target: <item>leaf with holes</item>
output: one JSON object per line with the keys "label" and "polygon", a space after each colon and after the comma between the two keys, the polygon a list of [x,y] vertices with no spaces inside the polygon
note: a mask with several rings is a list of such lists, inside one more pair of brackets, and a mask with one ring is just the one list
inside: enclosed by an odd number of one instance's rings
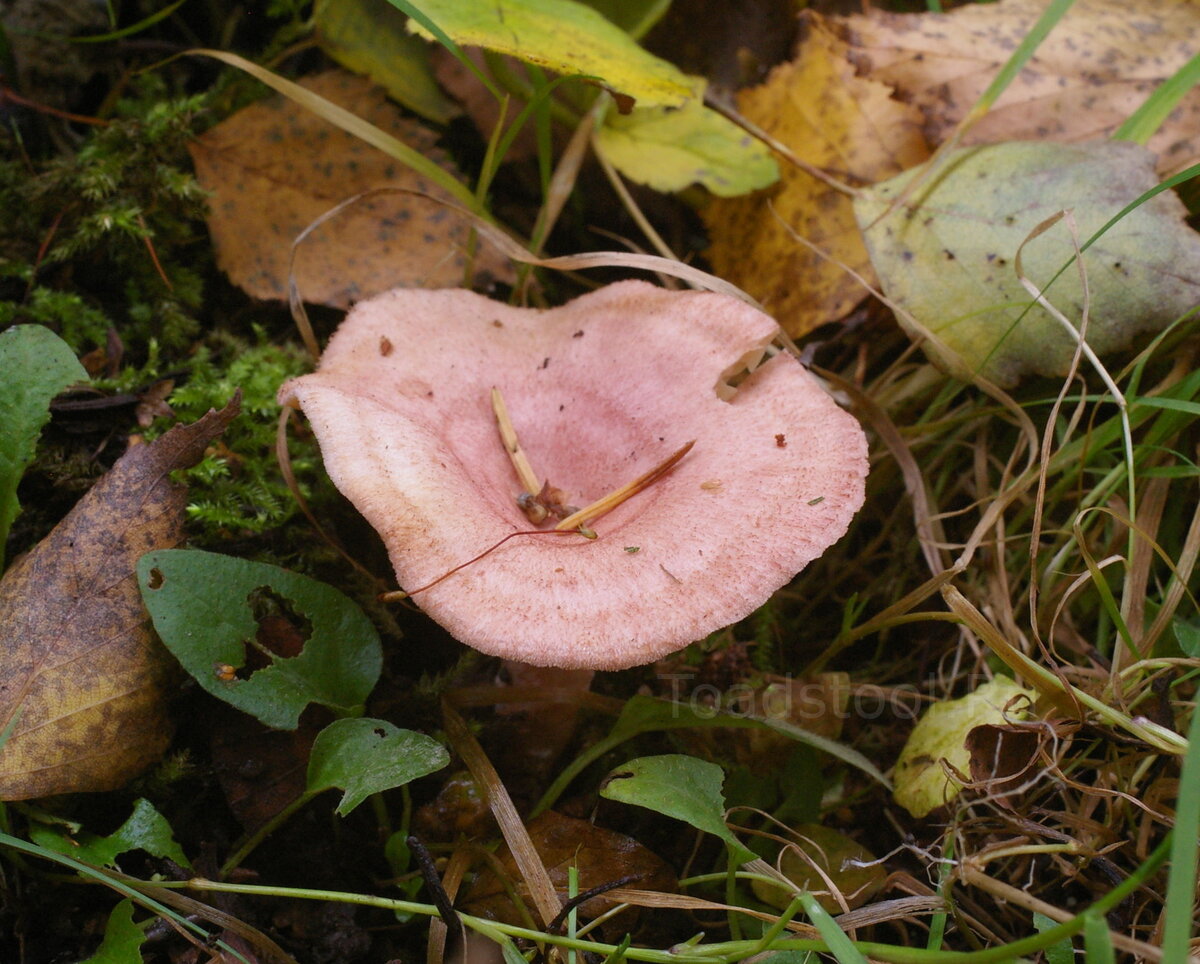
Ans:
{"label": "leaf with holes", "polygon": [[30,836],[33,842],[53,851],[65,854],[94,865],[117,868],[116,858],[129,851],[141,850],[153,856],[168,858],[184,868],[191,865],[174,837],[172,829],[166,818],[146,799],[138,799],[130,816],[120,827],[105,837],[89,832],[69,833],[66,828],[35,825],[31,827]]}
{"label": "leaf with holes", "polygon": [[644,807],[685,822],[705,832],[712,833],[725,841],[735,859],[740,863],[753,858],[754,854],[745,847],[724,823],[725,806],[722,788],[724,773],[718,765],[685,755],[669,754],[635,759],[618,767],[607,776],[599,793],[605,798]]}
{"label": "leaf with holes", "polygon": [[440,743],[418,732],[400,729],[385,721],[367,718],[337,720],[321,731],[314,743],[308,765],[307,792],[314,793],[337,787],[346,790],[335,811],[344,817],[370,795],[400,786],[441,769],[449,763],[449,753]]}
{"label": "leaf with holes", "polygon": [[[160,638],[180,663],[208,692],[276,728],[294,730],[306,705],[317,702],[342,715],[357,715],[380,673],[382,660],[379,638],[370,621],[352,601],[330,586],[274,566],[201,551],[171,550],[145,554],[138,563],[138,576],[143,598]],[[261,641],[262,621],[281,615],[308,630],[300,653],[281,657]]]}

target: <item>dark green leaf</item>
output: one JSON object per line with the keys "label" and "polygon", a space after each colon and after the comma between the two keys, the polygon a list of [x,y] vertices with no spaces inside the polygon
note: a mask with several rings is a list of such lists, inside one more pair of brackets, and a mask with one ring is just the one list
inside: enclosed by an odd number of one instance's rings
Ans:
{"label": "dark green leaf", "polygon": [[103,837],[86,832],[71,835],[62,828],[34,824],[29,835],[34,842],[56,852],[68,855],[96,866],[117,867],[116,858],[129,851],[142,850],[153,856],[167,858],[184,867],[191,865],[174,838],[171,826],[147,799],[139,799],[135,804],[132,814],[115,832]]}
{"label": "dark green leaf", "polygon": [[73,383],[87,380],[88,375],[67,344],[47,328],[37,325],[19,325],[0,333],[0,427],[0,524],[0,567],[3,562],[4,545],[10,528],[19,511],[16,491],[22,474],[33,459],[41,430],[49,420],[49,403],[54,396]]}
{"label": "dark green leaf", "polygon": [[314,742],[308,765],[308,792],[313,793],[336,787],[346,790],[336,809],[343,816],[349,813],[371,794],[398,787],[442,768],[449,763],[449,754],[440,743],[420,733],[400,729],[385,721],[365,718],[339,720],[322,730]]}
{"label": "dark green leaf", "polygon": [[[1058,943],[1044,948],[1043,953],[1047,964],[1073,964],[1074,958],[1074,950],[1071,938],[1067,937]],[[1057,926],[1059,922],[1052,919],[1043,914],[1035,912],[1033,916],[1034,925],[1039,933],[1043,932]]]}
{"label": "dark green leaf", "polygon": [[[274,566],[201,551],[165,550],[143,555],[137,567],[142,595],[160,638],[182,665],[207,691],[275,728],[294,729],[305,706],[315,701],[344,716],[358,715],[380,672],[382,659],[378,634],[368,619],[352,601],[330,586]],[[252,600],[264,589],[284,598],[312,628],[300,654],[286,658],[269,652],[257,642],[258,627]],[[264,665],[248,673],[242,672],[253,654]]]}
{"label": "dark green leaf", "polygon": [[124,899],[118,903],[111,913],[105,929],[105,935],[101,944],[95,953],[80,964],[142,964],[143,960],[140,949],[146,938],[145,932],[133,921],[133,902],[129,899]]}
{"label": "dark green leaf", "polygon": [[637,758],[617,768],[608,775],[600,791],[604,798],[644,807],[688,823],[700,830],[716,835],[726,842],[739,863],[755,857],[727,827],[724,820],[725,805],[722,790],[724,774],[718,765],[692,757],[676,754]]}
{"label": "dark green leaf", "polygon": [[1172,623],[1172,630],[1180,649],[1184,655],[1190,658],[1197,658],[1200,654],[1200,626],[1180,618],[1176,618]]}

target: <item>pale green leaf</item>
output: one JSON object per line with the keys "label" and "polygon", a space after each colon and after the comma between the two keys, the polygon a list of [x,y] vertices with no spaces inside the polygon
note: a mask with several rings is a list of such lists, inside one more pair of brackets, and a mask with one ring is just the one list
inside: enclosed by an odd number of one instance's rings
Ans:
{"label": "pale green leaf", "polygon": [[799,892],[813,892],[821,908],[833,914],[840,911],[839,899],[829,890],[825,877],[831,880],[852,909],[863,905],[881,889],[887,875],[882,865],[875,862],[875,857],[859,842],[831,828],[818,824],[801,824],[788,828],[788,845],[780,852],[777,867],[794,885],[791,889],[758,877],[752,881],[751,887],[756,897],[766,903],[781,910],[786,909]]}
{"label": "pale green leaf", "polygon": [[[894,772],[895,800],[916,817],[922,817],[938,807],[951,801],[961,790],[961,785],[949,777],[941,761],[945,761],[959,772],[965,774],[969,772],[969,752],[965,745],[967,734],[977,725],[1006,723],[1005,706],[1014,697],[1023,695],[1031,698],[1035,695],[1007,676],[998,676],[965,697],[937,703],[930,707],[916,724],[901,753]],[[1018,718],[1024,705],[1023,701],[1008,713],[1009,718]]]}
{"label": "pale green leaf", "polygon": [[607,776],[599,793],[605,798],[644,807],[688,823],[700,830],[714,835],[724,840],[739,863],[755,857],[726,826],[724,819],[725,805],[722,789],[724,773],[718,765],[692,757],[676,754],[637,758],[618,767]]}
{"label": "pale green leaf", "polygon": [[[1087,143],[1015,142],[963,149],[951,155],[942,169],[889,214],[887,209],[904,194],[914,170],[875,186],[855,203],[856,214],[885,294],[902,309],[901,320],[944,368],[962,378],[979,375],[1009,387],[1029,372],[1061,377],[1068,371],[1077,342],[1022,286],[1014,266],[1018,250],[1039,224],[1065,208],[1073,211],[1081,246],[1121,209],[1156,185],[1153,155],[1135,143]],[[1165,191],[1147,200],[1102,235],[1083,255],[1091,297],[1086,339],[1099,356],[1126,347],[1137,333],[1161,330],[1200,302],[1200,239],[1184,222],[1184,206],[1174,194]],[[1062,221],[1021,249],[1024,276],[1043,290],[1075,255],[1067,224]],[[1047,298],[1078,328],[1082,317],[1083,291],[1077,268],[1071,265],[1046,292]]]}
{"label": "pale green leaf", "polygon": [[675,192],[697,182],[716,195],[725,197],[743,194],[766,186],[778,179],[779,172],[775,161],[765,146],[728,120],[698,101],[693,100],[676,109],[657,107],[637,108],[626,116],[611,112],[597,134],[597,147],[611,163],[632,180],[663,192]]}

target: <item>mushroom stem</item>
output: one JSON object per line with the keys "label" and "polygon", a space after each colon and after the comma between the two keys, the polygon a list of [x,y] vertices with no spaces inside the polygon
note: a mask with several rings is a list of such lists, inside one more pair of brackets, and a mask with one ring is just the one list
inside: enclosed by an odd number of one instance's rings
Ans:
{"label": "mushroom stem", "polygon": [[541,490],[542,486],[520,444],[502,395],[497,387],[492,387],[491,392],[491,401],[502,442],[525,492],[535,497]]}
{"label": "mushroom stem", "polygon": [[559,531],[586,527],[588,523],[611,511],[625,501],[647,488],[671,470],[691,449],[695,443],[694,438],[657,466],[631,482],[619,488],[561,520],[554,528]]}

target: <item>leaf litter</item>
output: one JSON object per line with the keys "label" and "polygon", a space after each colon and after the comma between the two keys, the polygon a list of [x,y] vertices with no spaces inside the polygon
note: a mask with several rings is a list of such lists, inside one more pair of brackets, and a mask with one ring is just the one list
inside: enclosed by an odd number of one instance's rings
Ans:
{"label": "leaf litter", "polygon": [[[870,500],[840,548],[814,564],[807,583],[783,588],[759,611],[649,675],[599,678],[588,711],[615,712],[628,692],[686,688],[687,704],[634,696],[659,724],[589,744],[599,731],[585,713],[578,743],[588,748],[563,770],[553,789],[562,809],[620,829],[693,875],[678,894],[621,889],[588,901],[688,908],[697,914],[681,926],[660,912],[619,945],[584,931],[597,954],[616,960],[649,946],[726,962],[773,949],[786,933],[822,940],[842,960],[860,959],[851,939],[866,939],[871,959],[915,960],[930,949],[1009,945],[1012,957],[1072,953],[1073,933],[1090,959],[1110,959],[1114,947],[1147,960],[1183,960],[1191,937],[1195,830],[1200,813],[1195,751],[1176,768],[1194,687],[1188,649],[1188,586],[1200,546],[1200,514],[1195,510],[1194,417],[1200,410],[1194,324],[1185,321],[1160,332],[1117,380],[1127,385],[1126,424],[1112,417],[1112,402],[1083,371],[1078,395],[1052,403],[1038,379],[1015,380],[1011,394],[985,395],[924,363],[903,335],[874,318],[815,351],[840,397],[854,401],[877,433]],[[547,945],[577,938],[567,885],[550,876],[513,804],[527,805],[519,773],[495,774],[463,720],[446,713],[451,742],[475,770],[474,790],[438,793],[438,807],[421,809],[440,828],[469,827],[480,839],[464,844],[441,834],[421,883],[403,835],[412,808],[409,795],[383,793],[330,834],[314,834],[312,821],[290,820],[279,848],[299,855],[305,867],[285,879],[311,889],[352,859],[356,884],[373,903],[440,887],[454,896],[497,837],[479,807],[507,800],[502,826],[515,858],[500,876],[535,896]],[[861,750],[883,765],[896,758],[920,702],[951,708],[992,692],[976,683],[997,658],[1034,668],[1042,703],[1027,704],[1029,719],[972,726],[960,719],[925,749],[933,776],[953,774],[954,800],[916,819],[845,763]],[[755,705],[763,667],[801,670],[837,659],[846,681],[813,715],[830,738],[798,743],[787,756],[762,746],[750,755],[789,775],[756,773],[718,740],[695,740],[679,755],[681,727],[704,725],[705,713],[737,714]],[[879,852],[885,888],[864,906],[838,916],[807,891],[765,912],[753,903],[748,884],[725,874],[726,842],[759,843],[749,818],[727,823],[726,803],[780,815],[814,847],[780,862],[797,879],[810,868],[848,902],[853,891],[836,878]],[[290,900],[291,910],[273,911],[272,926],[308,951],[327,938],[343,942],[337,962],[356,960],[374,940],[379,959],[408,959],[430,906],[402,901],[365,924],[347,902],[327,914]],[[394,652],[393,674],[373,700],[391,719],[410,712],[427,718],[447,679],[413,681],[433,645],[427,629]],[[594,798],[601,769],[630,772],[629,756],[646,753],[637,809]],[[518,929],[461,915],[516,961]],[[466,659],[447,675],[477,685],[494,667]],[[258,854],[237,872],[276,875],[284,863]],[[470,721],[482,741],[505,739],[485,712]],[[380,761],[352,762],[330,786],[345,786]],[[390,731],[367,720],[345,720],[381,746]],[[1170,882],[1160,876],[1172,821],[1178,825]],[[1024,243],[1026,273],[1039,273],[1032,252],[1053,238],[1045,234]],[[230,663],[204,670],[235,689],[240,669]],[[566,849],[591,838],[590,823],[568,827]],[[805,322],[830,320],[848,304],[831,300]],[[757,857],[742,872],[781,882]],[[432,955],[441,947],[436,923],[429,930]],[[702,782],[685,777],[698,767],[712,767]],[[864,710],[866,697],[880,697],[879,712]],[[724,886],[730,905],[692,894],[716,896]],[[625,875],[614,865],[604,886]]]}
{"label": "leaf litter", "polygon": [[237,398],[219,412],[213,411],[190,425],[178,426],[154,442],[131,447],[43,541],[11,566],[0,582],[0,622],[10,643],[0,650],[0,724],[9,734],[0,752],[0,799],[16,800],[62,793],[116,789],[156,761],[169,744],[172,730],[167,704],[178,670],[152,634],[138,591],[135,565],[144,552],[176,545],[183,539],[187,491],[170,480],[170,473],[197,463],[208,446],[239,412]]}
{"label": "leaf litter", "polygon": [[[1096,140],[1111,135],[1155,89],[1191,60],[1200,41],[1200,7],[1188,0],[1163,0],[1134,6],[1124,0],[1077,0],[1016,80],[984,117],[967,130],[962,145],[1031,139],[1068,142]],[[942,143],[969,111],[1046,5],[1040,0],[1002,0],[996,3],[966,4],[946,13],[900,14],[876,9],[831,21],[863,75],[895,89],[897,97],[916,108],[924,118],[924,130],[931,143]],[[1193,87],[1146,145],[1157,155],[1159,174],[1184,168],[1200,154],[1200,90]]]}
{"label": "leaf litter", "polygon": [[[190,144],[199,182],[212,193],[208,222],[219,266],[253,298],[287,300],[289,263],[293,243],[310,224],[356,194],[383,187],[402,188],[445,199],[449,196],[439,187],[285,97],[273,96],[240,111]],[[413,194],[368,197],[315,230],[297,249],[293,274],[302,296],[309,302],[345,308],[354,302],[397,286],[441,287],[461,283],[468,266],[469,228],[438,203]],[[305,88],[349,110],[454,171],[427,128],[401,115],[368,79],[334,69],[301,81]],[[508,264],[485,246],[473,263],[481,277],[510,280]]]}
{"label": "leaf litter", "polygon": [[[854,217],[851,196],[787,161],[781,163],[781,182],[775,190],[710,202],[703,214],[713,240],[709,255],[717,273],[742,287],[762,303],[792,337],[800,337],[819,325],[846,315],[865,295],[864,287],[846,269],[870,275],[870,262]],[[738,93],[739,112],[787,148],[794,157],[848,184],[883,180],[924,160],[928,155],[919,112],[895,99],[888,84],[858,76],[845,44],[833,34],[823,19],[809,13],[804,19],[809,31],[793,60],[774,69],[763,84]],[[796,241],[795,233],[822,250],[827,258]]]}

